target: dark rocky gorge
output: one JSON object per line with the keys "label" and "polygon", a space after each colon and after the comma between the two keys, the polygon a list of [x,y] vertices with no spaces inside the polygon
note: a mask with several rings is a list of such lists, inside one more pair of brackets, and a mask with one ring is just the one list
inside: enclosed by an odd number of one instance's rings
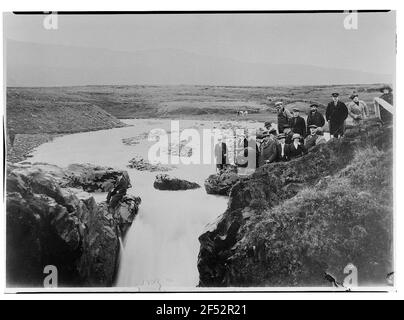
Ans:
{"label": "dark rocky gorge", "polygon": [[52,265],[58,269],[58,287],[83,286],[109,286],[113,285],[117,270],[120,248],[119,238],[124,234],[135,218],[141,201],[139,197],[125,196],[113,210],[104,202],[97,204],[93,196],[87,192],[99,191],[106,192],[111,189],[122,171],[88,165],[72,165],[65,169],[47,164],[32,164],[27,163],[17,165],[7,164],[7,246],[6,250],[7,286],[40,287],[43,283],[45,266]]}
{"label": "dark rocky gorge", "polygon": [[351,263],[357,266],[359,285],[373,284],[386,285],[386,275],[393,271],[393,227],[393,181],[392,128],[383,126],[374,119],[369,119],[362,128],[348,128],[344,139],[330,141],[326,144],[318,146],[305,156],[289,162],[265,165],[248,177],[237,179],[228,191],[210,184],[215,181],[222,182],[220,175],[208,179],[210,190],[216,190],[220,194],[230,193],[228,207],[221,217],[200,236],[200,251],[198,261],[198,268],[200,276],[200,286],[208,287],[233,286],[268,286],[331,286],[325,278],[325,272],[334,275],[338,281],[343,282],[345,265]]}

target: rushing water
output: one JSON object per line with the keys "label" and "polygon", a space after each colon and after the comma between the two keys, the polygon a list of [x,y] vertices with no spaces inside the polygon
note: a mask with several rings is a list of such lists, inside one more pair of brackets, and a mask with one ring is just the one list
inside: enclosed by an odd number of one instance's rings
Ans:
{"label": "rushing water", "polygon": [[[202,234],[207,224],[211,223],[226,210],[227,198],[206,194],[204,188],[184,191],[161,191],[154,189],[153,184],[157,172],[146,172],[127,168],[129,160],[138,154],[146,159],[149,148],[153,143],[145,139],[136,145],[129,146],[122,143],[122,139],[150,132],[151,129],[160,128],[170,131],[170,120],[126,120],[130,127],[67,135],[40,146],[32,154],[31,162],[45,162],[64,167],[74,163],[88,163],[128,170],[133,187],[127,193],[141,196],[142,202],[138,216],[129,230],[124,241],[117,283],[117,287],[145,290],[162,290],[191,289],[198,284],[197,260],[199,249],[198,237]],[[207,176],[215,172],[214,163],[207,165],[179,165],[167,174],[199,183],[202,187]],[[180,122],[180,129],[191,128],[210,128],[222,125],[218,122],[210,122],[185,120]],[[106,194],[95,194],[96,201],[103,201]],[[249,123],[250,128],[258,125]]]}

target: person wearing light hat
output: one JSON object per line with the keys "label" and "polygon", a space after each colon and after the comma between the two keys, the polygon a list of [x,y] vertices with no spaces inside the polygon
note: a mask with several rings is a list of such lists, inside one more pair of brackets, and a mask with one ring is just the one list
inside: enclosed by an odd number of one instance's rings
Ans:
{"label": "person wearing light hat", "polygon": [[311,104],[309,114],[307,118],[307,126],[308,130],[307,131],[307,135],[311,134],[310,133],[309,125],[315,125],[320,128],[322,128],[325,124],[325,120],[323,114],[318,111],[318,105],[314,103],[315,104]]}
{"label": "person wearing light hat", "polygon": [[276,146],[278,142],[277,143],[276,136],[276,129],[272,128],[269,130],[264,132],[263,135],[263,140],[260,146],[259,159],[259,166],[270,163],[274,162],[277,158],[277,148]]}
{"label": "person wearing light hat", "polygon": [[289,160],[289,147],[286,143],[286,135],[284,134],[279,134],[277,137],[278,141],[277,148],[277,157],[276,161],[279,162],[285,162]]}
{"label": "person wearing light hat", "polygon": [[361,100],[359,100],[359,95],[355,93],[350,96],[351,101],[347,106],[349,115],[353,120],[353,124],[356,125],[360,125],[362,124],[364,119],[368,117],[369,113],[368,108],[365,102]]}
{"label": "person wearing light hat", "polygon": [[304,119],[300,115],[300,111],[298,108],[294,108],[293,111],[293,117],[290,122],[291,127],[293,132],[296,133],[300,134],[303,138],[306,134],[306,123]]}
{"label": "person wearing light hat", "polygon": [[348,109],[345,104],[339,100],[339,93],[333,93],[332,95],[333,101],[328,104],[326,111],[326,120],[328,121],[330,130],[330,134],[336,138],[343,137],[345,130],[345,121],[348,116]]}
{"label": "person wearing light hat", "polygon": [[275,105],[277,111],[278,131],[280,133],[282,133],[285,125],[288,125],[292,116],[292,115],[289,110],[288,110],[284,107],[283,102],[276,102]]}
{"label": "person wearing light hat", "polygon": [[293,142],[289,147],[289,155],[290,159],[294,159],[302,156],[307,153],[307,151],[300,141],[301,141],[301,135],[295,133],[293,136]]}

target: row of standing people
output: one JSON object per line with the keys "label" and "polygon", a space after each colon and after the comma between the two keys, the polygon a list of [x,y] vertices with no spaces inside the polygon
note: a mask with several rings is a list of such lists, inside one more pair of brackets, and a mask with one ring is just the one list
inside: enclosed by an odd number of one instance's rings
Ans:
{"label": "row of standing people", "polygon": [[329,127],[330,135],[336,138],[343,137],[345,130],[345,122],[349,115],[352,118],[354,125],[361,125],[364,119],[369,116],[369,111],[365,102],[359,99],[359,94],[352,94],[350,98],[352,101],[347,105],[339,99],[339,93],[334,92],[332,95],[332,100],[327,106],[325,117],[318,109],[318,104],[312,104],[306,121],[300,114],[299,108],[294,108],[292,113],[284,107],[283,102],[277,102],[275,106],[277,110],[278,120],[278,135],[270,122],[266,122],[265,126],[267,130],[263,135],[263,139],[258,150],[258,157],[257,166],[278,161],[287,161],[305,154],[316,145],[325,143],[323,128],[327,120]]}
{"label": "row of standing people", "polygon": [[[369,110],[367,105],[364,101],[359,99],[359,95],[355,93],[350,96],[351,102],[347,104],[339,100],[339,93],[336,92],[332,93],[332,100],[327,106],[325,116],[318,110],[318,105],[313,103],[310,107],[310,111],[306,120],[300,116],[300,109],[294,108],[292,113],[284,107],[283,102],[274,103],[277,110],[277,122],[278,131],[272,127],[271,122],[265,122],[265,129],[257,138],[256,151],[256,168],[267,163],[288,161],[306,154],[310,149],[319,144],[326,143],[323,128],[327,121],[331,137],[339,138],[343,137],[345,132],[345,122],[349,115],[352,118],[353,124],[360,126],[369,115]],[[382,88],[383,96],[391,96],[392,89],[387,86]],[[227,156],[226,145],[222,149],[222,164],[227,163]],[[247,151],[247,139],[244,139],[244,154],[246,157]]]}
{"label": "row of standing people", "polygon": [[318,109],[318,104],[311,104],[309,114],[307,118],[307,125],[304,118],[300,116],[300,111],[297,107],[293,109],[293,114],[283,106],[283,102],[278,102],[275,104],[278,115],[278,129],[279,133],[284,132],[284,127],[290,125],[294,133],[298,133],[302,136],[305,137],[310,134],[309,126],[314,125],[320,128],[323,128],[327,120],[329,127],[330,135],[338,138],[343,136],[345,131],[345,122],[349,115],[352,119],[354,125],[361,125],[364,119],[366,119],[369,115],[368,107],[364,101],[360,100],[358,94],[352,94],[350,98],[352,101],[347,105],[339,99],[339,93],[334,93],[332,93],[332,101],[327,106],[325,117]]}

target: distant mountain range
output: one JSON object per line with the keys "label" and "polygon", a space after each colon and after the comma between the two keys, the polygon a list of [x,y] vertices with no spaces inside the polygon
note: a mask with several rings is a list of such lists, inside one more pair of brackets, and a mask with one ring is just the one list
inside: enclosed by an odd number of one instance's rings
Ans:
{"label": "distant mountain range", "polygon": [[173,85],[181,84],[196,85],[274,86],[279,85],[316,85],[349,84],[392,83],[393,79],[392,75],[370,73],[352,70],[338,69],[304,65],[248,63],[226,58],[201,55],[176,49],[165,49],[130,52],[117,51],[110,49],[89,48],[21,42],[8,40],[6,46],[7,86],[59,86],[92,85]]}

